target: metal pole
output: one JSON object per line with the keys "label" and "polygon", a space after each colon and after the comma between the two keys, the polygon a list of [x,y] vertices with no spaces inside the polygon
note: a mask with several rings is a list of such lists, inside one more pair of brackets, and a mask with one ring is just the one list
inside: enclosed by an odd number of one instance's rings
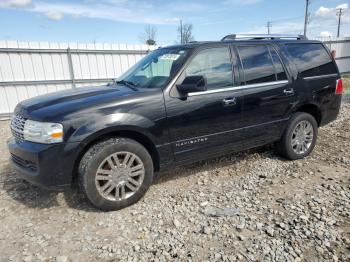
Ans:
{"label": "metal pole", "polygon": [[304,36],[306,36],[307,32],[307,28],[309,20],[309,13],[308,9],[309,11],[310,0],[306,0],[306,5],[305,16],[304,31]]}
{"label": "metal pole", "polygon": [[67,55],[69,68],[70,76],[72,84],[72,88],[75,89],[76,87],[74,72],[72,60],[71,51],[69,47],[67,49]]}
{"label": "metal pole", "polygon": [[183,29],[182,20],[180,20],[180,34],[181,44],[183,44]]}
{"label": "metal pole", "polygon": [[342,15],[344,15],[343,10],[343,8],[338,8],[340,9],[336,9],[338,10],[337,14],[339,18],[338,23],[338,25],[337,38],[341,37],[340,36],[340,32],[341,20]]}
{"label": "metal pole", "polygon": [[268,34],[270,34],[270,28],[272,27],[272,23],[269,21],[268,20],[267,25]]}
{"label": "metal pole", "polygon": [[151,25],[149,25],[148,28],[148,40],[152,39],[151,38]]}

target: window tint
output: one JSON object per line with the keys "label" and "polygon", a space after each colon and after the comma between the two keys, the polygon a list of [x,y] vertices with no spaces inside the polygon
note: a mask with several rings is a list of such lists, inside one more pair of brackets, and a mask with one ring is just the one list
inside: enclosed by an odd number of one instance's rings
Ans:
{"label": "window tint", "polygon": [[334,64],[326,50],[322,44],[287,44],[286,46],[287,50],[290,54],[302,77],[306,77],[324,75],[337,73],[336,68]]}
{"label": "window tint", "polygon": [[277,78],[278,81],[285,80],[287,80],[287,76],[281,61],[280,58],[276,52],[276,51],[271,48],[270,47],[270,51],[275,68],[275,70]]}
{"label": "window tint", "polygon": [[267,46],[262,46],[239,46],[238,48],[241,59],[243,65],[246,84],[250,84],[261,83],[267,82],[276,81],[275,71],[269,51]]}
{"label": "window tint", "polygon": [[232,66],[230,59],[230,53],[228,48],[213,48],[204,50],[198,53],[191,62],[185,71],[186,76],[201,75],[207,78],[208,89],[214,89],[226,87],[233,87]]}

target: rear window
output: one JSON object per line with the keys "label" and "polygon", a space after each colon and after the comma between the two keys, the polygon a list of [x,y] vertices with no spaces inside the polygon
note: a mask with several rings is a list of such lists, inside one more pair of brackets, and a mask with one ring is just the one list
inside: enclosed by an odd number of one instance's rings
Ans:
{"label": "rear window", "polygon": [[302,77],[308,77],[319,76],[337,73],[336,68],[330,56],[322,44],[286,44],[286,48],[291,56],[293,61],[297,67],[298,70]]}

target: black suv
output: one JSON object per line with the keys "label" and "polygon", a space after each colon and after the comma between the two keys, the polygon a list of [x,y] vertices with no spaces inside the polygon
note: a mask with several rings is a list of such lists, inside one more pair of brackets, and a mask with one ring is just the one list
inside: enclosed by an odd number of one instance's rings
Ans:
{"label": "black suv", "polygon": [[160,48],[150,53],[113,83],[101,87],[79,88],[37,97],[19,103],[15,110],[11,125],[13,136],[8,142],[12,163],[20,175],[31,182],[49,188],[60,188],[71,185],[76,181],[89,200],[97,207],[104,210],[121,209],[138,201],[151,185],[155,171],[198,161],[235,151],[247,149],[275,142],[277,151],[287,159],[294,160],[307,157],[315,146],[318,128],[336,119],[340,109],[342,89],[342,81],[335,62],[330,52],[321,42],[308,40],[301,36],[277,35],[230,35],[218,42],[197,42]]}

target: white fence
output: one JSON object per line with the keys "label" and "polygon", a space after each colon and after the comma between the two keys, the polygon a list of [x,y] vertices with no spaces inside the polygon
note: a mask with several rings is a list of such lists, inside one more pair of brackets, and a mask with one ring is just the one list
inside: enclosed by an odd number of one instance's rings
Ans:
{"label": "white fence", "polygon": [[341,73],[342,74],[350,74],[350,40],[336,40],[334,41],[325,41],[325,43],[329,48],[331,50],[335,50],[336,52],[336,61],[338,66]]}
{"label": "white fence", "polygon": [[[89,85],[93,85],[104,84],[119,76],[146,54],[150,51],[149,46],[145,45],[103,44],[60,43],[38,42],[0,41],[0,118],[10,115],[17,103],[23,100],[31,97],[56,91]],[[350,73],[350,40],[340,40],[336,41],[325,41],[331,50],[336,50],[336,61],[342,73]]]}
{"label": "white fence", "polygon": [[119,76],[151,50],[148,45],[104,44],[54,43],[42,42],[32,42],[0,41],[0,117],[7,116],[11,113],[18,102],[31,97],[56,91],[89,85],[95,85],[104,84]]}

